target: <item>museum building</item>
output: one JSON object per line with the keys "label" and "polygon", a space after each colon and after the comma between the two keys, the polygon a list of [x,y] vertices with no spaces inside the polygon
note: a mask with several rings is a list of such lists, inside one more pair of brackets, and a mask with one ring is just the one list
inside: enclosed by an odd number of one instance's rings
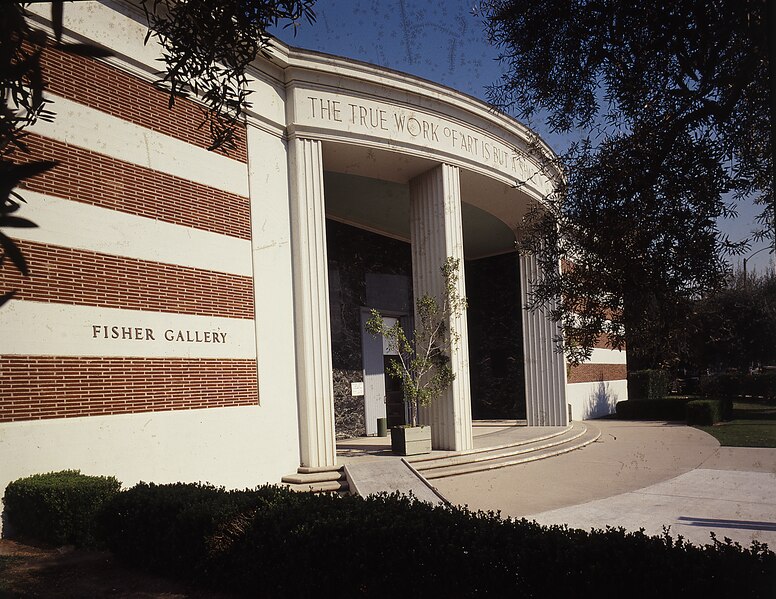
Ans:
{"label": "museum building", "polygon": [[[456,376],[450,389],[424,413],[436,448],[459,451],[471,448],[473,419],[521,419],[529,426],[557,426],[610,413],[618,400],[627,399],[625,352],[596,347],[590,362],[570,369],[552,344],[558,328],[541,313],[523,310],[538,270],[535,258],[515,252],[524,217],[552,191],[553,181],[528,153],[530,132],[518,122],[457,91],[382,67],[273,43],[268,58],[258,58],[250,71],[251,107],[230,151],[208,151],[211,141],[197,102],[182,98],[169,110],[167,94],[155,88],[161,50],[147,34],[143,13],[133,3],[107,0],[66,5],[64,41],[93,43],[111,49],[113,57],[97,60],[48,49],[42,57],[53,120],[36,122],[25,139],[31,153],[16,155],[19,160],[55,159],[59,166],[24,183],[22,214],[39,227],[13,230],[31,270],[25,278],[6,263],[0,270],[0,290],[18,289],[17,298],[0,309],[0,486],[30,473],[72,468],[91,474],[114,474],[127,485],[137,482],[205,481],[234,488],[275,481],[303,466],[322,467],[336,464],[336,438],[376,434],[378,418],[403,423],[405,409],[384,369],[392,348],[363,328],[372,307],[412,328],[414,298],[441,292],[440,267],[448,256],[461,260],[459,292],[469,300],[468,312],[449,323],[461,338],[449,358]],[[49,6],[35,3],[29,7],[35,25],[46,28]]]}

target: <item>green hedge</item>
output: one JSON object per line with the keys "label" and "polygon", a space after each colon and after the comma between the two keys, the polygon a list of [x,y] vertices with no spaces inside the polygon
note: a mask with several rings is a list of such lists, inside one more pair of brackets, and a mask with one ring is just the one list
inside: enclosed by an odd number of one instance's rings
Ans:
{"label": "green hedge", "polygon": [[767,371],[767,372],[750,375],[747,375],[744,380],[743,391],[745,395],[762,398],[770,403],[776,403],[776,371]]}
{"label": "green hedge", "polygon": [[747,383],[745,376],[733,373],[733,374],[725,373],[727,374],[705,375],[701,377],[700,386],[701,395],[707,398],[719,399],[726,398],[733,398],[738,396],[744,394],[744,389]]}
{"label": "green hedge", "polygon": [[700,392],[704,397],[716,399],[734,399],[744,395],[757,399],[762,399],[770,403],[776,402],[776,371],[767,371],[762,373],[748,374],[729,373],[703,376],[700,382]]}
{"label": "green hedge", "polygon": [[229,491],[208,485],[179,483],[166,485],[140,483],[134,487],[116,496],[100,516],[100,528],[103,532],[107,546],[117,555],[136,565],[162,573],[207,577],[209,571],[211,544],[225,526],[232,524],[239,515],[250,512],[259,506],[276,501],[292,502],[298,496],[286,488],[265,486],[253,491]]}
{"label": "green hedge", "polygon": [[725,413],[723,402],[732,406],[732,401],[728,400],[721,400],[707,399],[705,400],[698,400],[690,401],[687,405],[687,423],[694,425],[712,425],[725,419],[730,419]]}
{"label": "green hedge", "polygon": [[686,418],[686,409],[689,399],[676,398],[662,399],[645,400],[631,399],[624,401],[616,402],[616,417],[631,420],[655,420],[684,421]]}
{"label": "green hedge", "polygon": [[643,400],[659,400],[664,398],[669,393],[670,389],[671,380],[668,373],[662,370],[641,370],[628,373],[628,396],[630,399]]}
{"label": "green hedge", "polygon": [[115,477],[82,475],[77,469],[35,475],[15,480],[7,485],[3,499],[6,523],[10,533],[17,538],[57,545],[72,544],[78,546],[93,546],[98,543],[95,527],[96,516],[104,504],[118,494],[121,484]]}
{"label": "green hedge", "polygon": [[260,597],[318,597],[324,588],[342,597],[450,596],[541,597],[577,596],[587,588],[598,597],[684,596],[725,597],[772,597],[776,587],[776,556],[757,543],[748,549],[730,543],[717,543],[701,548],[668,537],[651,537],[618,529],[587,531],[503,519],[495,512],[470,512],[464,508],[436,507],[397,495],[363,497],[297,494],[275,487],[229,492],[204,485],[140,485],[119,495],[107,506],[103,518],[113,552],[135,563],[170,573],[225,591]]}

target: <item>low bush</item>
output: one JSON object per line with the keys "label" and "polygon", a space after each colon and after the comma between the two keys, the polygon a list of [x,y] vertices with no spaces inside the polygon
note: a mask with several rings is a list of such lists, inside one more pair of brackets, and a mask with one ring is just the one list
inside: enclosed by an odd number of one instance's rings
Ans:
{"label": "low bush", "polygon": [[652,369],[629,372],[627,377],[628,395],[629,399],[644,400],[659,400],[664,398],[670,392],[671,380],[668,373],[663,370]]}
{"label": "low bush", "polygon": [[[646,596],[771,597],[775,589],[776,556],[758,543],[748,549],[726,542],[697,547],[667,536],[654,537],[613,528],[588,532],[560,526],[542,527],[535,522],[506,520],[493,512],[473,513],[464,508],[436,507],[396,494],[367,497],[295,494],[276,487],[262,487],[254,491],[229,492],[202,485],[144,485],[121,494],[106,508],[107,523],[119,554],[144,565],[175,564],[175,572],[189,580],[198,578],[221,590],[262,597],[318,597],[323,589],[335,589],[338,596],[395,597],[397,592],[414,596],[515,596],[538,597],[577,596],[581,589],[594,589],[597,597]],[[198,504],[193,519],[187,504]],[[191,552],[186,560],[180,552]]]}
{"label": "low bush", "polygon": [[95,526],[96,516],[106,502],[118,494],[121,484],[115,477],[82,475],[77,469],[35,475],[15,480],[7,485],[3,499],[7,526],[12,535],[18,538],[56,545],[72,544],[77,546],[88,547],[98,544]]}
{"label": "low bush", "polygon": [[663,399],[645,400],[631,399],[624,401],[617,402],[616,407],[616,417],[631,420],[653,420],[684,421],[686,417],[686,406],[690,400],[686,398],[673,398],[669,399]]}
{"label": "low bush", "polygon": [[749,375],[745,377],[743,389],[743,394],[751,396],[755,398],[761,398],[768,403],[776,403],[776,371],[766,371],[766,372]]}
{"label": "low bush", "polygon": [[701,377],[700,386],[700,392],[702,396],[713,399],[734,398],[742,394],[746,384],[744,376],[737,374],[718,374],[714,375],[705,375]]}
{"label": "low bush", "polygon": [[675,379],[672,384],[671,395],[696,395],[700,393],[700,377],[693,376]]}
{"label": "low bush", "polygon": [[136,565],[161,573],[175,574],[191,578],[207,578],[210,574],[210,560],[211,544],[226,526],[234,524],[235,519],[246,513],[252,513],[258,506],[280,501],[292,503],[297,495],[285,488],[272,486],[261,487],[253,491],[227,490],[208,485],[179,483],[164,485],[141,483],[115,496],[100,516],[100,527],[106,543],[113,553]]}
{"label": "low bush", "polygon": [[723,420],[725,410],[723,408],[723,402],[732,405],[732,401],[726,400],[704,399],[706,400],[695,400],[687,403],[687,423],[694,425],[712,425]]}

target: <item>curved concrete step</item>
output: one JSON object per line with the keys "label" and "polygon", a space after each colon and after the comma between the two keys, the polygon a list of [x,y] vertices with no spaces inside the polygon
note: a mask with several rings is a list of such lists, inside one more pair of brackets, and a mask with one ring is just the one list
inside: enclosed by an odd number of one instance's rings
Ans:
{"label": "curved concrete step", "polygon": [[504,457],[523,454],[553,446],[572,440],[585,432],[586,428],[583,423],[573,423],[568,426],[551,432],[542,436],[510,442],[462,452],[450,452],[442,454],[409,458],[410,462],[420,471],[425,471],[449,466],[488,461]]}
{"label": "curved concrete step", "polygon": [[508,450],[510,449],[547,441],[562,435],[568,434],[574,424],[564,429],[554,430],[544,435],[536,437],[478,448],[460,452],[451,451],[443,453],[439,452],[432,455],[421,455],[408,458],[408,461],[414,464],[419,468],[418,464],[451,458],[456,458],[462,456],[473,456],[500,450]]}
{"label": "curved concrete step", "polygon": [[340,481],[334,481],[314,483],[298,484],[287,484],[288,488],[296,492],[320,493],[327,492],[347,493],[349,489],[347,480]]}
{"label": "curved concrete step", "polygon": [[333,467],[312,468],[310,467],[299,467],[296,474],[289,475],[282,477],[281,481],[293,491],[318,493],[325,492],[347,492],[349,489],[348,483],[343,466],[335,466]]}
{"label": "curved concrete step", "polygon": [[[574,422],[567,428],[528,440],[524,440],[461,452],[449,452],[432,456],[424,455],[405,459],[423,478],[427,480],[496,469],[553,457],[581,448],[597,440],[600,436],[600,431],[593,425],[589,423]],[[281,481],[294,491],[319,493],[326,492],[346,493],[350,490],[348,480],[342,466],[318,468],[300,467],[296,474],[284,476]]]}
{"label": "curved concrete step", "polygon": [[435,464],[413,464],[425,479],[433,479],[491,470],[549,458],[581,448],[597,440],[600,436],[600,431],[592,425],[580,423],[575,423],[562,435],[556,435],[552,440],[535,442],[510,449],[501,449],[494,451],[480,452],[472,457],[463,455],[453,458],[446,458]]}
{"label": "curved concrete step", "polygon": [[304,473],[298,472],[297,474],[284,476],[282,477],[281,481],[285,483],[296,484],[312,484],[322,482],[328,482],[332,481],[345,480],[345,475],[341,468],[337,470],[330,470],[311,473]]}

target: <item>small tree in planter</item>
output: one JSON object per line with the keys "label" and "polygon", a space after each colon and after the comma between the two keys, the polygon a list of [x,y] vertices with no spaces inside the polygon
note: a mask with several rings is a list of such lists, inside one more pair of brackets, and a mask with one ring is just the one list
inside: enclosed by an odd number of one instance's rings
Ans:
{"label": "small tree in planter", "polygon": [[392,326],[388,327],[379,311],[373,309],[366,325],[367,331],[376,336],[381,335],[388,341],[389,347],[398,352],[398,359],[391,361],[387,371],[390,376],[402,382],[404,402],[409,405],[410,427],[418,427],[419,408],[427,406],[447,389],[455,377],[450,364],[450,353],[459,341],[459,333],[450,330],[448,323],[466,309],[466,299],[459,296],[457,289],[459,274],[460,260],[448,257],[441,268],[444,284],[441,302],[436,298],[425,294],[416,301],[416,327],[409,338],[398,321]]}

